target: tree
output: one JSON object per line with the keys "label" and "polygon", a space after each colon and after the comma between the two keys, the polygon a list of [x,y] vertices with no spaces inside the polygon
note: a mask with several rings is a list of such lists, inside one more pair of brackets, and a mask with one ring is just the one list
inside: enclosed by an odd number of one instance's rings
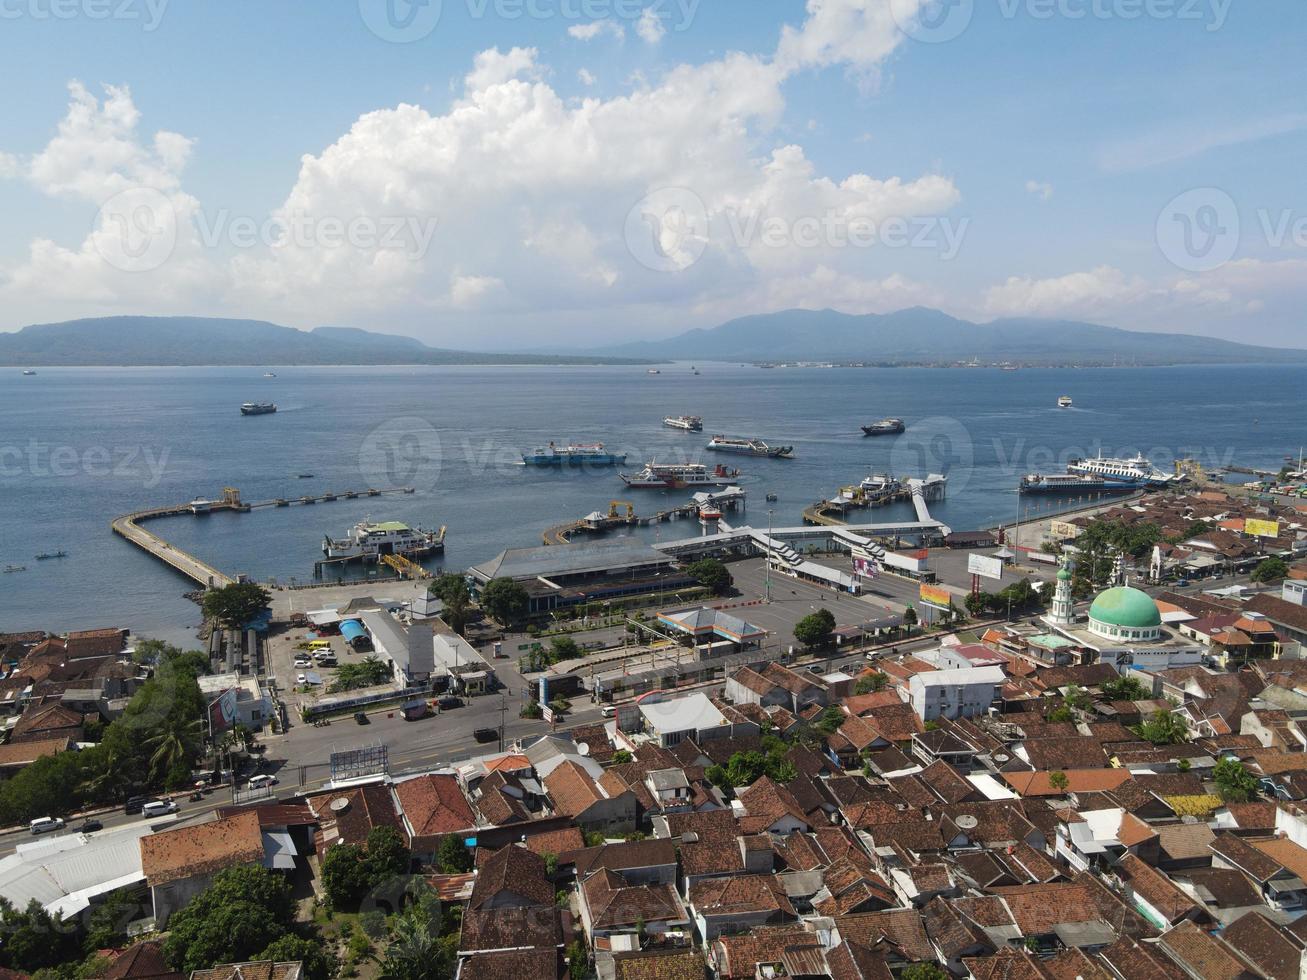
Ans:
{"label": "tree", "polygon": [[336,670],[336,677],[328,690],[334,693],[375,686],[385,683],[393,677],[393,672],[390,666],[376,656],[369,656],[357,663],[344,663]]}
{"label": "tree", "polygon": [[0,896],[0,935],[4,936],[0,948],[0,966],[22,972],[31,972],[57,966],[80,955],[82,946],[78,939],[76,921],[65,922],[60,914],[51,915],[33,898],[24,909],[17,909],[6,899]]}
{"label": "tree", "polygon": [[932,963],[917,963],[906,966],[901,975],[901,980],[951,980],[950,975],[938,966]]}
{"label": "tree", "polygon": [[906,608],[903,615],[903,621],[909,635],[913,627],[915,627],[919,621],[919,617],[914,607],[910,603]]}
{"label": "tree", "polygon": [[974,618],[978,618],[988,609],[992,606],[995,597],[988,592],[980,591],[966,595],[964,603],[970,615]]}
{"label": "tree", "polygon": [[511,579],[499,578],[491,581],[482,589],[480,603],[485,612],[500,624],[506,625],[516,622],[526,614],[529,603],[529,597],[524,587]]}
{"label": "tree", "polygon": [[1184,743],[1188,738],[1188,728],[1183,718],[1173,712],[1160,710],[1153,714],[1149,720],[1130,729],[1142,738],[1156,745],[1167,745]]}
{"label": "tree", "polygon": [[1261,561],[1253,571],[1250,577],[1253,582],[1263,583],[1283,579],[1289,574],[1288,564],[1280,558],[1272,556]]}
{"label": "tree", "polygon": [[795,625],[793,631],[795,638],[808,647],[814,647],[827,643],[835,626],[835,618],[829,609],[823,608],[800,619]]}
{"label": "tree", "polygon": [[826,735],[831,735],[841,727],[846,719],[846,715],[840,707],[832,705],[823,710],[814,725],[816,729]]}
{"label": "tree", "polygon": [[217,872],[208,888],[171,916],[168,923],[169,935],[163,946],[164,956],[173,967],[183,972],[210,968],[218,963],[247,961],[285,935],[294,922],[295,904],[289,885],[277,874],[256,866],[232,866]]}
{"label": "tree", "polygon": [[370,887],[374,887],[389,879],[408,873],[411,861],[411,854],[402,837],[392,827],[380,826],[373,828],[367,836],[365,860]]}
{"label": "tree", "polygon": [[859,678],[855,685],[854,691],[855,695],[862,695],[879,692],[888,685],[888,676],[880,672],[873,672]]}
{"label": "tree", "polygon": [[1247,802],[1257,795],[1258,786],[1257,779],[1244,766],[1240,761],[1232,758],[1222,758],[1216,765],[1213,771],[1213,779],[1223,800],[1228,803],[1238,803]]}
{"label": "tree", "polygon": [[1136,677],[1122,676],[1102,684],[1101,689],[1106,696],[1115,701],[1135,701],[1144,700],[1152,696],[1152,692],[1141,683]]}
{"label": "tree", "polygon": [[256,582],[237,582],[217,589],[212,589],[205,593],[202,604],[203,612],[206,618],[213,620],[228,629],[240,629],[260,614],[270,604],[271,594]]}
{"label": "tree", "polygon": [[1048,779],[1050,786],[1054,789],[1060,792],[1065,792],[1069,785],[1069,780],[1065,772],[1059,770],[1050,773]]}
{"label": "tree", "polygon": [[292,933],[286,933],[266,947],[255,959],[262,960],[270,960],[274,962],[301,962],[304,980],[328,980],[335,975],[338,964],[337,959],[326,944],[319,939],[307,937]]}
{"label": "tree", "polygon": [[613,762],[617,764],[625,764],[633,762],[634,758],[631,752],[624,749],[620,749],[615,752],[613,756]]}
{"label": "tree", "polygon": [[383,974],[390,980],[427,980],[434,977],[452,976],[458,936],[453,935],[442,941],[433,934],[430,923],[421,916],[406,914],[397,920],[393,938],[386,951],[383,963]]}
{"label": "tree", "polygon": [[363,859],[365,849],[353,844],[335,844],[327,852],[321,865],[321,879],[328,903],[332,909],[343,910],[355,908],[367,892],[369,885],[368,871]]}
{"label": "tree", "polygon": [[727,567],[720,560],[712,558],[704,558],[689,565],[686,570],[688,574],[703,586],[707,588],[715,595],[721,596],[729,594],[733,586],[733,579]]}
{"label": "tree", "polygon": [[471,870],[473,862],[472,855],[459,837],[455,835],[446,835],[440,841],[435,856],[435,862],[440,869],[442,873],[449,874],[465,873]]}
{"label": "tree", "polygon": [[579,659],[582,655],[582,651],[574,639],[566,636],[555,637],[551,642],[550,659],[554,664],[570,660]]}

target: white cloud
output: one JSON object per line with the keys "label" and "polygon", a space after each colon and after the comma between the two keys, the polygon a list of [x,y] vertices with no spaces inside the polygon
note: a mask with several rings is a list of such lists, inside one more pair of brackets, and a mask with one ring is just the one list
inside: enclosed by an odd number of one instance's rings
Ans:
{"label": "white cloud", "polygon": [[597,82],[597,78],[592,72],[585,68],[578,69],[578,78],[582,83],[588,87],[594,86]]}
{"label": "white cloud", "polygon": [[505,54],[496,48],[483,51],[476,56],[474,69],[465,78],[465,86],[468,93],[478,92],[514,80],[523,75],[536,79],[539,73],[536,62],[538,49],[514,47]]}
{"label": "white cloud", "polygon": [[454,307],[464,309],[476,306],[489,295],[504,289],[504,282],[497,278],[488,276],[456,275],[451,279],[450,292],[451,303]]}
{"label": "white cloud", "polygon": [[606,33],[620,41],[625,38],[625,27],[614,19],[605,18],[582,24],[576,24],[568,27],[568,35],[575,39],[588,42],[597,38]]}
{"label": "white cloud", "polygon": [[644,10],[636,25],[636,32],[640,38],[649,44],[658,44],[666,34],[666,28],[655,8],[651,7]]}
{"label": "white cloud", "polygon": [[1054,188],[1051,183],[1032,180],[1028,180],[1025,186],[1026,192],[1045,202],[1051,199],[1054,193]]}

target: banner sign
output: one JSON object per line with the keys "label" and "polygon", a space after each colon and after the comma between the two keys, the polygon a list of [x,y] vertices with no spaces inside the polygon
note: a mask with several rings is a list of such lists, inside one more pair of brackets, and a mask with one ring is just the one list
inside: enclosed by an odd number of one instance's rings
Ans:
{"label": "banner sign", "polygon": [[868,578],[877,578],[880,574],[880,565],[865,548],[854,546],[851,550],[853,568],[854,574]]}
{"label": "banner sign", "polygon": [[921,583],[919,589],[919,597],[921,601],[943,609],[950,608],[951,595],[946,588],[925,583]]}
{"label": "banner sign", "polygon": [[991,579],[1000,580],[1002,576],[1003,564],[1001,559],[986,555],[971,553],[968,557],[968,573]]}
{"label": "banner sign", "polygon": [[1254,536],[1270,538],[1275,538],[1279,536],[1279,522],[1257,519],[1246,519],[1244,523],[1244,533]]}
{"label": "banner sign", "polygon": [[212,734],[216,735],[227,731],[235,726],[237,713],[237,691],[233,688],[225,691],[209,705],[210,726]]}

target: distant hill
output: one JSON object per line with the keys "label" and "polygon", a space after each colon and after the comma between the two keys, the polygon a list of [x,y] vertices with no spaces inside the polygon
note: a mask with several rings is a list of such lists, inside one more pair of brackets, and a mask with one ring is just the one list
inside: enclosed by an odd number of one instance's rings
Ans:
{"label": "distant hill", "polygon": [[1013,318],[982,324],[956,318],[934,309],[916,307],[888,314],[851,315],[832,310],[791,310],[738,318],[713,328],[692,330],[666,340],[638,342],[609,348],[612,353],[631,357],[767,361],[828,360],[890,362],[934,362],[977,359],[984,361],[1017,361],[1027,363],[1138,364],[1307,362],[1307,350],[1260,347],[1194,335],[1149,333],[1065,320]]}
{"label": "distant hill", "polygon": [[598,357],[563,354],[514,354],[480,353],[432,348],[415,339],[345,327],[320,327],[307,332],[263,321],[192,317],[116,316],[27,326],[14,333],[0,333],[0,365],[25,366],[147,366],[460,364],[581,364],[635,362],[635,355]]}

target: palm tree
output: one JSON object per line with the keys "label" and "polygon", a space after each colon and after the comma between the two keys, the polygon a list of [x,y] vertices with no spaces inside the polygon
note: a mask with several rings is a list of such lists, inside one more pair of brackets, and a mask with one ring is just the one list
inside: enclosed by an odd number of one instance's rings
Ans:
{"label": "palm tree", "polygon": [[200,723],[198,720],[183,726],[168,728],[143,743],[153,751],[149,762],[151,777],[157,779],[167,774],[180,762],[190,760],[192,753],[192,740],[187,736],[198,733]]}
{"label": "palm tree", "polygon": [[445,600],[442,616],[455,633],[462,635],[467,624],[471,609],[471,600],[466,588],[449,591]]}
{"label": "palm tree", "polygon": [[383,975],[391,980],[422,980],[443,975],[446,967],[444,952],[438,940],[432,936],[427,924],[410,915],[406,915],[398,919],[395,929],[394,938],[387,949],[383,963]]}

